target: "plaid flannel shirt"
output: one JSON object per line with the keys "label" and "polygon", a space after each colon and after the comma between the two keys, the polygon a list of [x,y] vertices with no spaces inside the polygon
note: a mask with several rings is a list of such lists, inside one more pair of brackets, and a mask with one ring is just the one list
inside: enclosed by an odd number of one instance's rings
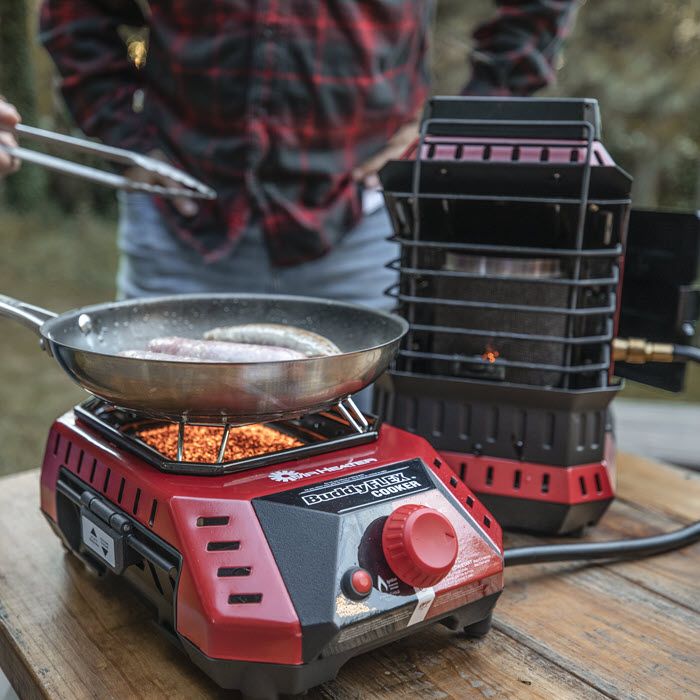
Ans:
{"label": "plaid flannel shirt", "polygon": [[[166,200],[158,203],[171,229],[212,262],[228,254],[252,220],[262,224],[271,260],[275,265],[292,265],[321,256],[361,217],[359,190],[351,170],[379,151],[402,125],[414,119],[429,92],[428,36],[432,21],[433,0],[101,0],[44,0],[41,13],[41,37],[57,66],[66,103],[82,131],[108,144],[145,152],[160,148],[179,166],[218,190],[219,199],[202,205],[195,219],[183,219]],[[475,31],[471,79],[464,94],[529,94],[553,80],[552,64],[574,12],[575,0],[498,0],[498,17]],[[119,31],[121,25],[149,27],[147,64],[138,70],[129,59]]]}

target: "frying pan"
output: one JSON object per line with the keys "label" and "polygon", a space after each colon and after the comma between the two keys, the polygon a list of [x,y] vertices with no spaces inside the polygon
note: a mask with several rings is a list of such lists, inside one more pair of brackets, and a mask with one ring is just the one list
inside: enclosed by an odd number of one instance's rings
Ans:
{"label": "frying pan", "polygon": [[[328,408],[375,381],[395,356],[400,340],[407,330],[407,323],[399,317],[346,303],[293,296],[231,294],[218,295],[193,294],[113,302],[89,306],[59,314],[0,294],[0,315],[17,320],[38,334],[42,348],[85,390],[117,406],[168,420],[235,424],[268,421]],[[260,322],[292,325],[318,333],[334,342],[342,350],[340,355],[284,361],[248,363],[208,363],[148,360],[117,356],[120,351],[145,348],[150,339],[165,336],[202,337],[204,332],[215,327]]]}

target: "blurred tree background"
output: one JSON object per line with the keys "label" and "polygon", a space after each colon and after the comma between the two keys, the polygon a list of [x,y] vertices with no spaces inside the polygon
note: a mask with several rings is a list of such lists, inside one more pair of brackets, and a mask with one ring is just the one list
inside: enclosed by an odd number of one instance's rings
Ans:
{"label": "blurred tree background", "polygon": [[[558,82],[548,94],[597,98],[601,105],[605,144],[617,162],[634,175],[634,201],[637,206],[661,206],[687,209],[700,208],[700,52],[700,0],[581,0],[576,24],[558,66]],[[4,249],[0,262],[0,291],[58,311],[110,298],[114,294],[116,205],[113,192],[25,165],[20,173],[0,184],[0,233]],[[62,372],[37,349],[34,336],[11,323],[2,323],[2,361],[0,365],[0,441],[2,448],[0,473],[37,466],[50,420],[82,397],[82,393],[67,382]],[[51,62],[36,41],[38,0],[0,0],[0,91],[20,107],[27,123],[69,133],[73,128],[54,89]],[[439,0],[433,45],[435,93],[457,93],[467,79],[471,34],[475,26],[494,14],[491,0]],[[692,397],[700,395],[700,377],[691,372]],[[140,34],[125,32],[126,41],[142,39]]]}

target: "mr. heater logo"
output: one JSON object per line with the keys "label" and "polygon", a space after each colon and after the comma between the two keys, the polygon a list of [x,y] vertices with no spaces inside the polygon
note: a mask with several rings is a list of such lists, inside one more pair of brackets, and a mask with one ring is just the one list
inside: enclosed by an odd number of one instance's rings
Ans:
{"label": "mr. heater logo", "polygon": [[377,458],[365,458],[367,459],[357,460],[352,459],[345,463],[328,467],[323,467],[304,472],[300,472],[288,469],[283,469],[272,472],[267,476],[272,480],[278,482],[290,482],[335,472],[376,462]]}

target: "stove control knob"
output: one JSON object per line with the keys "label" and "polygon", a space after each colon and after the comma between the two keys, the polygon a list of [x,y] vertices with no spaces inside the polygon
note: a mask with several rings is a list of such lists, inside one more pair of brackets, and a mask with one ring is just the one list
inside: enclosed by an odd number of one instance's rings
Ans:
{"label": "stove control knob", "polygon": [[373,585],[372,575],[364,568],[354,567],[345,572],[341,582],[343,591],[348,598],[358,601],[367,597],[371,592]]}
{"label": "stove control knob", "polygon": [[456,532],[449,520],[441,513],[429,507],[412,504],[405,504],[397,509],[386,520],[382,534],[382,548],[389,567],[399,579],[405,583],[418,588],[430,587],[436,584],[446,576],[454,564],[458,551],[458,544]]}

